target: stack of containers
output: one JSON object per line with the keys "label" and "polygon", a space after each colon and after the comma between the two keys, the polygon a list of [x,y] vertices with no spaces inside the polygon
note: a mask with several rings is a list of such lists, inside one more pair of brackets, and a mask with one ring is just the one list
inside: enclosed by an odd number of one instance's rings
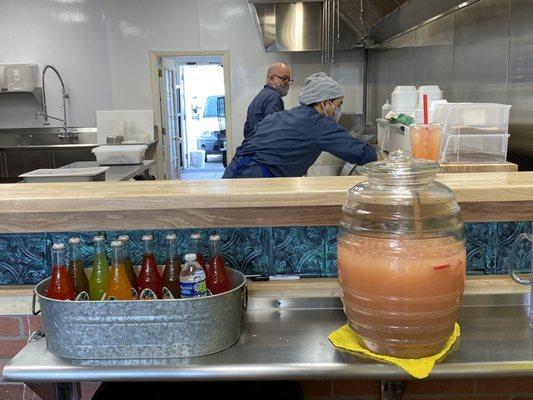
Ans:
{"label": "stack of containers", "polygon": [[403,114],[413,116],[416,109],[418,103],[418,99],[419,95],[415,86],[397,86],[391,95],[391,110],[399,114]]}
{"label": "stack of containers", "polygon": [[507,154],[509,114],[511,106],[502,104],[486,103],[447,103],[438,106],[433,117],[433,121],[442,125],[441,155],[440,161],[446,163],[505,163]]}

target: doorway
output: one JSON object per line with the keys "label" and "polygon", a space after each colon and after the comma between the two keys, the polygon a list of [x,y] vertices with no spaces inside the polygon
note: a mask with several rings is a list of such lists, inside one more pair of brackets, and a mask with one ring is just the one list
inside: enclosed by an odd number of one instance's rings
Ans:
{"label": "doorway", "polygon": [[209,179],[220,179],[223,174],[231,143],[230,125],[226,111],[229,105],[229,77],[227,53],[171,53],[152,53],[152,68],[156,67],[156,78],[152,72],[152,85],[154,96],[154,116],[160,132],[160,148],[158,160],[158,166],[164,179],[198,180]]}

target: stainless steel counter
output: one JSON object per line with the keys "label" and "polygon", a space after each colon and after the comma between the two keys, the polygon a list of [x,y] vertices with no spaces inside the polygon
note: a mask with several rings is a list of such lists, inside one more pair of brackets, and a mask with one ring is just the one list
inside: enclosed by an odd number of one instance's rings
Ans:
{"label": "stainless steel counter", "polygon": [[[108,167],[110,168],[106,171],[105,180],[108,181],[123,181],[128,180],[138,175],[144,175],[147,179],[149,176],[149,168],[155,164],[155,160],[144,160],[141,164],[129,165],[113,165]],[[76,162],[66,165],[60,168],[78,168],[97,167],[101,165],[94,161],[82,161],[80,162]]]}
{"label": "stainless steel counter", "polygon": [[[47,351],[44,339],[31,342],[6,365],[3,372],[6,381],[41,382],[115,381],[248,380],[297,379],[297,380],[359,378],[383,380],[409,380],[409,376],[397,367],[361,358],[349,353],[335,350],[326,337],[346,321],[338,298],[292,299],[267,300],[251,298],[244,318],[242,334],[238,343],[228,350],[213,355],[187,359],[93,360],[89,361],[69,360],[54,356]],[[466,297],[460,315],[461,334],[460,343],[446,359],[435,367],[429,378],[512,376],[533,376],[533,334],[528,325],[528,295],[479,295]]]}

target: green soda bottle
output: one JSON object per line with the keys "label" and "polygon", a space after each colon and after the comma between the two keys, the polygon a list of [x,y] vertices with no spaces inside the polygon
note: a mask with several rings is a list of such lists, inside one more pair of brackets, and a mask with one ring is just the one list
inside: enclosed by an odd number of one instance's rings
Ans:
{"label": "green soda bottle", "polygon": [[94,256],[92,266],[92,270],[89,281],[89,294],[90,300],[101,300],[106,290],[108,284],[110,271],[105,251],[105,239],[103,235],[98,235],[93,238],[94,248]]}

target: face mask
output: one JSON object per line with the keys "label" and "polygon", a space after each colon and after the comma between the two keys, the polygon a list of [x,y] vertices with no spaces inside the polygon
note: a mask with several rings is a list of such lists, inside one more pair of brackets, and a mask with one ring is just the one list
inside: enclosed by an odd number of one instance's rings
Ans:
{"label": "face mask", "polygon": [[340,108],[334,106],[330,100],[329,102],[330,104],[333,109],[334,110],[332,115],[327,115],[325,108],[323,108],[324,114],[329,118],[337,122],[339,121],[342,114],[342,112]]}
{"label": "face mask", "polygon": [[283,86],[279,86],[275,89],[278,94],[280,94],[280,96],[285,97],[288,93],[290,87],[288,86],[290,85],[281,85]]}

